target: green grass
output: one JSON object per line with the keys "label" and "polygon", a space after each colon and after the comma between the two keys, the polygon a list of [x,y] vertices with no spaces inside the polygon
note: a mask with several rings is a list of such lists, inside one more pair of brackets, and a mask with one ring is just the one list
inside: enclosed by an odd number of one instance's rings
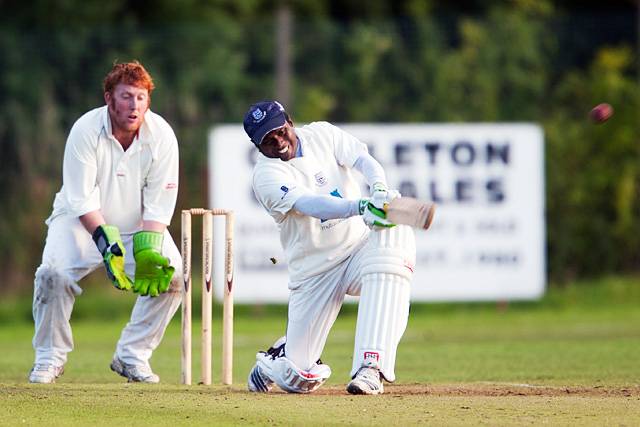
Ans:
{"label": "green grass", "polygon": [[[0,425],[168,425],[172,424],[217,425],[366,425],[377,424],[496,425],[552,424],[561,425],[640,425],[640,280],[634,277],[605,279],[551,290],[542,301],[501,304],[413,304],[406,333],[398,350],[397,384],[387,388],[388,394],[373,397],[349,396],[343,391],[351,364],[356,313],[356,306],[345,306],[330,335],[322,360],[331,366],[334,374],[319,394],[305,396],[284,394],[256,395],[245,392],[245,380],[257,350],[265,348],[284,332],[286,317],[285,306],[236,307],[233,386],[180,386],[180,335],[179,314],[173,319],[163,342],[152,358],[152,367],[163,378],[160,386],[128,384],[108,369],[113,350],[133,302],[133,297],[100,286],[87,286],[86,293],[77,299],[72,321],[75,343],[64,374],[54,386],[27,385],[26,376],[33,361],[29,296],[0,302]],[[215,306],[214,339],[214,382],[220,380],[220,308]],[[199,379],[199,348],[194,349],[193,380]],[[199,326],[196,318],[193,328],[197,347]]]}

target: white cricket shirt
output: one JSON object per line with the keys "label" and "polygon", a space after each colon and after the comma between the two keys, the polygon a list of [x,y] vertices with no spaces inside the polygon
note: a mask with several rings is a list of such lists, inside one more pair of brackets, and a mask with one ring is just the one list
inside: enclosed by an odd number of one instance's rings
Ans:
{"label": "white cricket shirt", "polygon": [[177,139],[170,125],[160,116],[148,110],[138,134],[126,152],[112,134],[107,105],[87,112],[74,123],[66,143],[63,166],[63,186],[56,195],[51,216],[47,222],[59,215],[67,215],[78,217],[95,210],[100,210],[107,224],[117,226],[123,234],[132,233],[141,230],[143,219],[169,224],[174,211],[177,197],[179,160]]}
{"label": "white cricket shirt", "polygon": [[254,168],[253,177],[253,190],[258,200],[279,226],[281,243],[287,259],[290,278],[290,287],[295,288],[294,283],[327,271],[348,257],[351,252],[367,235],[369,230],[359,216],[328,220],[323,220],[301,214],[292,207],[301,195],[329,195],[351,199],[361,199],[360,185],[354,176],[352,167],[359,155],[367,150],[366,145],[351,135],[326,122],[315,122],[294,130],[301,143],[303,155],[285,162],[260,155]]}

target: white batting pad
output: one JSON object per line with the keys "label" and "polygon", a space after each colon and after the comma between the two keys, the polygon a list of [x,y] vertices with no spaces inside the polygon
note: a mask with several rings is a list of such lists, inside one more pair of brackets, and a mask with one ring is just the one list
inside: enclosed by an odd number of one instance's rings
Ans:
{"label": "white batting pad", "polygon": [[379,368],[385,379],[391,382],[395,380],[395,363],[397,346],[407,326],[410,300],[410,285],[415,263],[415,239],[412,228],[405,226],[398,226],[386,230],[372,231],[367,244],[367,250],[363,265],[362,284],[358,312],[352,371],[350,375],[354,376],[361,366],[371,366]]}
{"label": "white batting pad", "polygon": [[351,376],[355,375],[361,366],[370,366],[379,368],[385,379],[390,382],[395,380],[395,367],[396,351],[400,340],[407,326],[409,310],[410,283],[407,278],[393,274],[385,273],[375,273],[364,276],[362,286],[358,312],[353,362]]}

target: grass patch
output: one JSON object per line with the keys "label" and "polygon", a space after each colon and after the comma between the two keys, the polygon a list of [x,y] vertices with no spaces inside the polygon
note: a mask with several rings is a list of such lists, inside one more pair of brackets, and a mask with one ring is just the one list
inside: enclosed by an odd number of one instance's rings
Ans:
{"label": "grass patch", "polygon": [[[86,293],[77,299],[72,321],[76,349],[70,353],[64,376],[53,386],[26,385],[26,375],[32,364],[30,302],[29,295],[0,303],[0,347],[4,350],[0,363],[0,425],[33,424],[64,425],[163,425],[167,424],[220,425],[290,425],[311,424],[322,425],[419,424],[476,425],[482,423],[505,425],[549,423],[591,425],[640,425],[640,368],[637,362],[640,351],[640,283],[636,277],[609,278],[550,289],[541,302],[513,302],[506,304],[413,304],[408,327],[399,348],[396,368],[397,382],[381,397],[353,397],[343,392],[350,371],[357,306],[345,305],[331,333],[322,359],[334,370],[322,394],[299,396],[282,394],[256,395],[245,392],[245,381],[257,350],[264,349],[285,331],[286,306],[236,306],[233,387],[180,386],[180,314],[173,319],[162,343],[153,356],[152,366],[162,379],[161,386],[128,385],[108,368],[119,334],[128,317],[135,298],[105,286],[85,286]],[[220,307],[214,307],[214,382],[220,382]],[[199,379],[198,310],[194,308],[194,382]],[[515,384],[549,388],[560,392],[524,395],[508,388]],[[398,393],[399,387],[453,387],[456,392],[442,393],[427,389],[413,393]],[[495,384],[499,395],[473,392],[482,384]],[[565,387],[604,392],[562,393]]]}

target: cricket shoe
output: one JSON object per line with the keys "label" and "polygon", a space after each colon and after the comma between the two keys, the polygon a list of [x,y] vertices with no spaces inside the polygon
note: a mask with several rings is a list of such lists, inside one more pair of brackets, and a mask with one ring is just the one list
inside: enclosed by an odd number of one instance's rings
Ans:
{"label": "cricket shoe", "polygon": [[132,365],[124,363],[119,357],[115,356],[112,361],[110,366],[111,370],[128,379],[128,382],[136,382],[156,384],[160,382],[159,376],[153,373],[150,367],[143,365]]}
{"label": "cricket shoe", "polygon": [[381,379],[380,371],[376,368],[363,366],[358,371],[354,377],[347,386],[347,391],[351,394],[355,394],[374,395],[383,393],[383,385]]}
{"label": "cricket shoe", "polygon": [[29,374],[29,382],[32,383],[49,384],[55,382],[56,378],[60,377],[64,372],[64,366],[55,366],[51,364],[47,364],[35,363]]}
{"label": "cricket shoe", "polygon": [[254,392],[268,393],[273,387],[274,382],[267,376],[265,374],[257,362],[250,372],[248,378],[248,387],[249,391]]}
{"label": "cricket shoe", "polygon": [[254,392],[260,392],[265,393],[270,391],[273,387],[274,382],[271,378],[271,366],[274,360],[284,356],[284,350],[286,341],[286,337],[281,337],[266,351],[259,351],[256,355],[256,363],[249,374],[247,383],[249,391]]}

